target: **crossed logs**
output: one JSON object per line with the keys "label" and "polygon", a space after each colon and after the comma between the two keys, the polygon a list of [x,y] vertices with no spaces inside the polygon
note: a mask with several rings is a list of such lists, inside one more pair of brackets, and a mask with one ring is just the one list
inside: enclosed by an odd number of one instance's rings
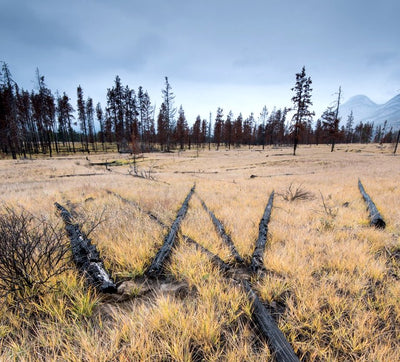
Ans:
{"label": "crossed logs", "polygon": [[[234,268],[224,262],[221,258],[188,236],[182,235],[183,240],[189,243],[208,256],[213,264],[242,287],[252,305],[252,318],[269,345],[277,361],[299,361],[291,346],[277,326],[273,318],[259,298],[248,281],[235,275]],[[54,203],[64,221],[67,233],[70,239],[73,258],[78,269],[86,278],[89,284],[94,286],[103,293],[117,293],[117,287],[109,272],[105,269],[104,265],[96,248],[81,230],[78,224],[74,224],[72,215],[60,204]],[[190,190],[180,208],[164,240],[163,244],[158,251],[152,262],[145,272],[145,276],[149,278],[158,278],[162,276],[165,265],[170,256],[178,236],[180,225],[187,212],[190,200],[195,191],[195,184]],[[268,225],[271,215],[274,196],[273,190],[259,224],[259,235],[256,241],[254,251],[251,257],[250,270],[255,274],[264,268],[263,257],[266,245],[268,233]],[[244,265],[244,261],[238,252],[231,238],[227,233],[222,223],[207,206],[202,199],[198,197],[203,208],[209,215],[217,231],[229,249],[237,265]],[[365,191],[359,179],[358,186],[369,210],[370,224],[378,228],[384,228],[386,224],[369,195]],[[135,206],[164,228],[169,228],[159,218],[150,212],[142,209],[136,202],[128,200],[113,192],[107,190],[108,193],[113,195],[125,203]]]}

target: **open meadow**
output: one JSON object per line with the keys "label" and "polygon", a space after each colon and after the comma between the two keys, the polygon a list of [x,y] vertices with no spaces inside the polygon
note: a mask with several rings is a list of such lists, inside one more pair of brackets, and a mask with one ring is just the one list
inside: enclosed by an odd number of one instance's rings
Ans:
{"label": "open meadow", "polygon": [[[87,361],[264,361],[273,359],[273,353],[250,318],[252,306],[236,279],[217,269],[206,255],[185,240],[181,235],[187,235],[232,266],[236,264],[231,252],[217,232],[209,215],[201,205],[202,200],[223,224],[238,252],[248,266],[258,236],[259,224],[271,192],[275,193],[264,259],[265,271],[252,273],[242,265],[237,273],[250,282],[300,359],[306,361],[400,361],[400,156],[394,156],[392,145],[339,145],[331,154],[329,146],[301,146],[293,157],[291,148],[280,147],[197,150],[168,153],[150,153],[138,158],[134,167],[131,155],[111,154],[93,154],[50,158],[0,161],[0,189],[3,205],[18,211],[23,209],[62,230],[64,225],[53,203],[58,202],[70,211],[99,250],[105,266],[117,282],[119,293],[103,295],[87,285],[70,262],[71,269],[51,279],[54,289],[38,298],[16,304],[7,296],[0,301],[0,360]],[[146,213],[150,212],[166,225],[171,226],[184,199],[195,183],[196,187],[181,225],[181,233],[166,265],[163,278],[149,281],[144,274],[168,231]],[[358,188],[359,178],[387,223],[385,230],[370,227],[365,203]]]}

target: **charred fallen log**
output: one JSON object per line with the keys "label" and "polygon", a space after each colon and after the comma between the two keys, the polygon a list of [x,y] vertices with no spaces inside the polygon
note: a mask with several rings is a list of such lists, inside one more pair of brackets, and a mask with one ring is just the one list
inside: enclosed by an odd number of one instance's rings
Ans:
{"label": "charred fallen log", "polygon": [[171,252],[178,233],[181,222],[185,216],[187,212],[190,199],[193,194],[195,189],[195,184],[186,197],[182,205],[177,214],[176,218],[171,227],[169,233],[165,236],[164,242],[162,246],[158,251],[156,255],[151,264],[145,273],[149,277],[155,278],[160,275],[163,269],[165,261],[169,256]]}
{"label": "charred fallen log", "polygon": [[252,316],[254,321],[264,336],[267,337],[267,341],[275,357],[276,361],[280,362],[295,361],[299,361],[292,347],[276,324],[274,320],[257,295],[251,287],[249,282],[242,279],[241,283],[249,299],[252,303]]}
{"label": "charred fallen log", "polygon": [[[295,361],[299,361],[292,347],[278,327],[273,318],[250,285],[248,281],[234,277],[234,280],[240,284],[252,304],[251,313],[252,311],[252,319],[267,342],[277,362]],[[231,274],[233,276],[234,274],[230,266],[221,259],[206,248],[189,239],[185,240],[195,245],[197,249],[206,254],[214,265],[224,272]]]}
{"label": "charred fallen log", "polygon": [[380,228],[384,229],[386,226],[386,224],[378,210],[376,206],[370,197],[366,192],[360,180],[358,180],[358,183],[359,189],[364,199],[367,204],[367,208],[369,212],[370,224],[371,225],[377,227],[375,228]]}
{"label": "charred fallen log", "polygon": [[65,208],[56,202],[55,205],[60,212],[60,214],[65,224],[65,227],[70,240],[72,253],[74,261],[78,269],[86,278],[89,284],[93,285],[95,287],[100,291],[104,293],[116,293],[118,288],[105,268],[102,260],[96,246],[92,244],[90,239],[82,232],[77,224],[73,223],[73,217]]}
{"label": "charred fallen log", "polygon": [[195,246],[196,249],[199,250],[208,256],[211,260],[213,264],[219,268],[222,272],[226,272],[230,270],[230,266],[223,261],[218,255],[214,254],[206,248],[191,238],[185,235],[183,235],[184,240],[189,243]]}
{"label": "charred fallen log", "polygon": [[131,200],[129,200],[114,192],[109,190],[106,190],[107,193],[112,195],[116,197],[122,201],[124,203],[135,207],[141,212],[145,214],[155,221],[161,226],[164,228],[165,228],[169,227],[163,222],[155,215],[149,211],[142,209],[140,205],[138,203]]}
{"label": "charred fallen log", "polygon": [[274,192],[273,190],[270,196],[262,218],[261,219],[259,225],[259,235],[256,244],[255,249],[252,255],[251,262],[251,268],[253,272],[257,272],[259,270],[263,268],[263,256],[265,249],[268,233],[268,224],[270,220],[273,202],[274,196]]}
{"label": "charred fallen log", "polygon": [[238,252],[230,236],[227,234],[223,225],[221,222],[207,206],[203,200],[199,198],[200,201],[204,210],[208,213],[211,218],[216,230],[219,234],[225,243],[229,248],[236,262],[241,264],[245,262]]}

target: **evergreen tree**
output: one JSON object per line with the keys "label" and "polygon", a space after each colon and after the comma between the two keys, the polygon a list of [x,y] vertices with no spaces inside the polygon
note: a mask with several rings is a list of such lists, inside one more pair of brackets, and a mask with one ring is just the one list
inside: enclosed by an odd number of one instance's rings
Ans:
{"label": "evergreen tree", "polygon": [[[169,127],[168,121],[167,108],[165,104],[166,103],[162,103],[160,108],[159,113],[157,120],[157,134],[158,142],[160,145],[161,151],[164,151],[164,146],[167,144],[168,140],[168,125]],[[165,150],[169,151],[169,145],[167,145],[167,149]]]}
{"label": "evergreen tree", "polygon": [[267,107],[265,106],[264,106],[260,114],[260,122],[259,137],[261,141],[262,147],[263,151],[265,147],[266,137],[266,128],[268,113]]}
{"label": "evergreen tree", "polygon": [[303,65],[302,71],[296,74],[296,83],[292,90],[296,93],[292,98],[292,102],[294,103],[294,107],[290,110],[294,110],[295,112],[292,119],[292,133],[294,149],[293,150],[293,155],[295,155],[298,144],[301,131],[304,127],[304,124],[309,120],[311,120],[314,113],[309,110],[309,107],[312,106],[311,95],[312,88],[311,87],[312,82],[310,77],[307,78],[305,68]]}
{"label": "evergreen tree", "polygon": [[164,114],[165,120],[166,144],[168,153],[170,150],[170,143],[174,128],[174,119],[176,111],[176,108],[174,108],[174,102],[175,96],[173,93],[167,77],[165,77],[165,89],[162,90],[162,94],[165,110]]}
{"label": "evergreen tree", "polygon": [[333,152],[336,139],[338,135],[339,125],[339,121],[336,116],[337,114],[333,107],[328,107],[324,112],[322,116],[321,115],[322,121],[322,128],[328,140],[331,144],[331,152]]}
{"label": "evergreen tree", "polygon": [[346,143],[352,143],[353,141],[353,124],[354,120],[353,111],[351,111],[351,112],[348,116],[345,128],[345,135]]}
{"label": "evergreen tree", "polygon": [[87,152],[89,152],[88,143],[88,129],[85,102],[83,98],[83,91],[81,86],[79,85],[77,89],[77,102],[78,118],[79,124],[82,134],[81,142],[82,146],[83,149]]}
{"label": "evergreen tree", "polygon": [[98,102],[96,106],[96,117],[100,127],[100,131],[99,133],[100,139],[101,144],[102,142],[102,148],[104,152],[105,148],[105,127],[103,115],[103,111],[100,103]]}
{"label": "evergreen tree", "polygon": [[235,143],[236,147],[239,147],[242,142],[243,126],[243,118],[241,112],[234,122],[233,127],[233,142]]}
{"label": "evergreen tree", "polygon": [[214,129],[214,141],[216,144],[216,149],[219,150],[220,145],[222,138],[223,122],[224,124],[223,117],[223,109],[219,107],[217,110],[216,119],[215,118]]}
{"label": "evergreen tree", "polygon": [[11,152],[13,160],[17,158],[18,144],[18,137],[17,114],[16,98],[14,84],[15,84],[13,80],[9,69],[7,63],[3,62],[1,75],[2,77],[1,87],[0,120],[0,132],[1,142],[3,146],[3,150],[6,153]]}
{"label": "evergreen tree", "polygon": [[94,109],[93,102],[92,98],[88,97],[86,104],[86,117],[87,121],[88,131],[89,142],[90,142],[92,146],[92,150],[94,151],[96,150],[95,145],[96,139],[95,134],[96,134],[94,122]]}
{"label": "evergreen tree", "polygon": [[233,114],[231,110],[228,114],[226,119],[223,125],[223,139],[225,143],[225,145],[229,150],[231,147],[232,141],[233,125],[232,121],[233,117]]}
{"label": "evergreen tree", "polygon": [[201,142],[201,119],[199,114],[196,118],[196,120],[192,128],[192,131],[193,143],[194,141],[198,149]]}
{"label": "evergreen tree", "polygon": [[182,150],[184,149],[184,145],[187,139],[188,135],[188,127],[186,119],[182,105],[181,105],[178,112],[178,118],[176,128],[176,139],[180,146],[181,151]]}
{"label": "evergreen tree", "polygon": [[245,120],[243,124],[243,134],[242,143],[247,144],[249,147],[249,149],[252,142],[252,130],[254,121],[254,117],[252,112],[251,115],[247,118]]}

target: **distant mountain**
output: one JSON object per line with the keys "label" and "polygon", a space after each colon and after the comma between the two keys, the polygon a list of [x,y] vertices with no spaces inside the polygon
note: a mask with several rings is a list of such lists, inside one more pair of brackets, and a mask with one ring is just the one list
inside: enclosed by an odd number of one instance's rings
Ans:
{"label": "distant mountain", "polygon": [[374,125],[382,125],[386,119],[388,123],[388,127],[398,128],[400,125],[400,94],[383,104],[377,104],[364,95],[358,95],[351,98],[346,102],[340,106],[340,110],[341,124],[345,124],[348,116],[352,110],[353,112],[354,120],[354,124],[361,122],[374,122]]}

